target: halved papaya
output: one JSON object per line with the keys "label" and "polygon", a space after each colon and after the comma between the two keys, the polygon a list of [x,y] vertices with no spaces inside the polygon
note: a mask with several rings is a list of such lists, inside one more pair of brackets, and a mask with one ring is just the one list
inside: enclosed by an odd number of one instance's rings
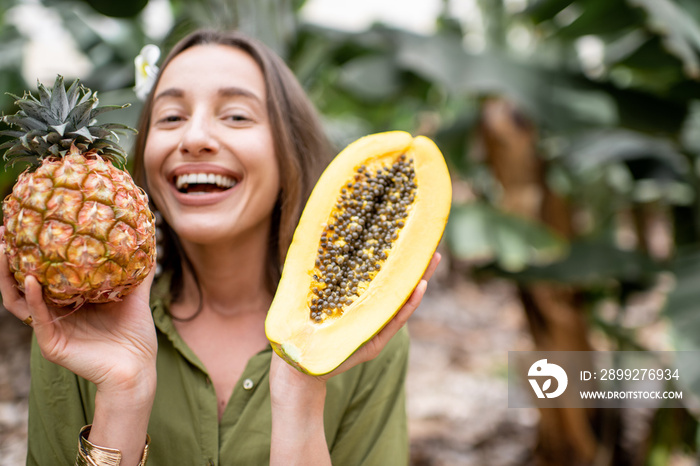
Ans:
{"label": "halved papaya", "polygon": [[435,144],[428,138],[398,131],[368,135],[347,146],[328,166],[318,181],[305,207],[285,260],[281,280],[265,322],[266,334],[275,352],[300,371],[314,375],[330,373],[387,324],[406,301],[421,278],[441,238],[449,215],[451,200],[451,181],[443,156]]}

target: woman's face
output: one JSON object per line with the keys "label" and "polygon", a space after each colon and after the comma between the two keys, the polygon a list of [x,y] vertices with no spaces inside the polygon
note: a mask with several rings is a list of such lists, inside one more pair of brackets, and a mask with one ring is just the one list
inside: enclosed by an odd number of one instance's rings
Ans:
{"label": "woman's face", "polygon": [[219,45],[200,45],[187,49],[175,57],[164,69],[156,90],[144,158],[144,162],[151,196],[161,213],[182,240],[202,244],[209,244],[234,239],[246,234],[268,236],[270,218],[280,187],[278,168],[267,110],[264,78],[256,62],[246,53],[236,48]]}

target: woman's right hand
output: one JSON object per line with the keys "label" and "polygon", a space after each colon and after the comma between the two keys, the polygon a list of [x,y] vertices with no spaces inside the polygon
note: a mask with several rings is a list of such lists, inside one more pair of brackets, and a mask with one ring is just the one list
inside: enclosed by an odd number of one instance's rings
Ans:
{"label": "woman's right hand", "polygon": [[[149,306],[149,295],[153,276],[153,272],[131,293],[118,302],[99,304],[86,304],[73,312],[68,308],[56,308],[48,306],[43,299],[41,286],[33,276],[25,278],[25,293],[20,291],[8,265],[8,261],[4,254],[5,244],[0,244],[0,290],[5,308],[22,321],[30,316],[39,348],[45,358],[94,383],[100,392],[118,392],[155,388],[155,363],[157,343],[154,325]],[[4,235],[4,228],[0,228],[0,236]],[[151,382],[149,388],[144,382]],[[142,384],[138,388],[133,384]]]}

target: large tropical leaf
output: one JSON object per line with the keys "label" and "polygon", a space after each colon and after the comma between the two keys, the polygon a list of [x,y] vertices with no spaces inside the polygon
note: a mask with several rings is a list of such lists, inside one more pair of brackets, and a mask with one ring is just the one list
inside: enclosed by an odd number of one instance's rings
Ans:
{"label": "large tropical leaf", "polygon": [[368,55],[354,58],[343,65],[340,71],[340,85],[352,92],[362,101],[376,102],[385,100],[395,96],[401,89],[399,70],[393,62],[390,56],[382,55]]}
{"label": "large tropical leaf", "polygon": [[506,275],[520,282],[539,281],[547,281],[571,284],[584,288],[603,286],[609,286],[616,282],[635,283],[641,286],[651,285],[661,269],[648,255],[632,250],[624,250],[607,241],[596,239],[583,239],[572,242],[569,247],[568,253],[563,259],[546,265],[530,267],[518,273]]}
{"label": "large tropical leaf", "polygon": [[[664,315],[670,324],[670,342],[677,351],[700,352],[700,286],[700,247],[696,245],[679,250],[670,269],[674,278],[674,285],[668,296],[664,310]],[[695,396],[700,398],[700,367],[694,360],[694,364],[685,364],[682,368],[683,380],[680,381],[682,386],[688,387]]]}
{"label": "large tropical leaf", "polygon": [[679,250],[670,268],[674,278],[674,286],[668,296],[664,312],[665,316],[669,319],[674,336],[673,341],[674,347],[679,350],[687,350],[700,351],[700,285],[700,246],[691,246]]}
{"label": "large tropical leaf", "polygon": [[579,12],[575,19],[568,24],[558,29],[556,33],[556,37],[572,40],[587,35],[617,35],[621,31],[635,27],[639,22],[641,15],[637,14],[623,2],[607,0],[580,0],[575,3]]}
{"label": "large tropical leaf", "polygon": [[700,79],[700,24],[677,3],[670,0],[626,0],[630,4],[643,9],[647,14],[647,26],[662,37],[669,53],[677,56],[683,63],[686,74],[695,79]]}
{"label": "large tropical leaf", "polygon": [[521,270],[534,264],[542,264],[552,262],[564,255],[567,247],[566,242],[544,225],[502,212],[485,203],[478,202],[453,206],[446,231],[447,243],[453,255],[460,260],[476,263],[497,263],[499,267],[512,272]]}
{"label": "large tropical leaf", "polygon": [[645,178],[652,177],[669,179],[679,178],[689,171],[689,167],[686,158],[682,155],[674,143],[665,138],[660,138],[637,132],[621,129],[602,129],[582,132],[571,140],[571,145],[563,159],[574,171],[586,171],[600,169],[609,164],[624,161],[631,164],[635,162],[647,161],[647,168],[638,173],[638,178]]}

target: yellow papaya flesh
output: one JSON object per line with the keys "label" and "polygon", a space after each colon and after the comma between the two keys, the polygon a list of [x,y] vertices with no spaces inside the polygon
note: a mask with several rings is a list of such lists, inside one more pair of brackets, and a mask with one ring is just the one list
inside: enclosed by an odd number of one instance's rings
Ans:
{"label": "yellow papaya flesh", "polygon": [[451,201],[451,181],[443,156],[432,140],[421,136],[414,138],[407,132],[395,131],[366,136],[349,145],[331,162],[318,181],[305,207],[285,260],[281,279],[265,323],[266,334],[275,352],[300,371],[314,375],[330,373],[384,327],[405,303],[420,280],[442,236],[449,213]]}

